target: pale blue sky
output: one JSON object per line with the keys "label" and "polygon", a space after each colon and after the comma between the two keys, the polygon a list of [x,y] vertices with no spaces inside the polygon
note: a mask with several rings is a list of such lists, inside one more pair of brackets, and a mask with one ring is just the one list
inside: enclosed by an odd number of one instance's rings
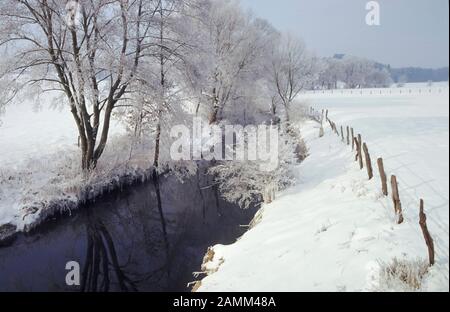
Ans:
{"label": "pale blue sky", "polygon": [[381,25],[369,27],[364,23],[367,12],[365,8],[367,0],[241,0],[244,7],[249,8],[258,16],[267,19],[276,27],[281,30],[287,30],[302,37],[309,47],[321,56],[331,56],[337,53],[345,53],[370,58],[396,67],[405,66],[440,67],[449,65],[449,0],[379,0],[381,11]]}

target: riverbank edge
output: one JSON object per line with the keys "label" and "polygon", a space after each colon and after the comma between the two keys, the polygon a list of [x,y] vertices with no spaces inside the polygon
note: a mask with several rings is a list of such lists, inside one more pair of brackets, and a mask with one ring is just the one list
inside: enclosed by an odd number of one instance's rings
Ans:
{"label": "riverbank edge", "polygon": [[[69,195],[65,198],[61,198],[53,199],[47,202],[38,202],[22,207],[31,212],[23,217],[23,219],[30,215],[35,216],[32,220],[26,223],[22,229],[11,223],[0,224],[0,247],[5,247],[13,243],[19,233],[29,233],[45,223],[51,218],[55,217],[59,213],[76,211],[84,206],[95,202],[116,191],[121,191],[125,188],[143,184],[148,182],[153,178],[154,172],[154,167],[150,167],[146,169],[138,168],[134,170],[111,178],[100,185],[96,183],[84,187],[83,191],[78,194]],[[159,174],[162,176],[165,172]]]}
{"label": "riverbank edge", "polygon": [[[221,265],[224,261],[224,259],[217,259],[215,257],[216,253],[214,249],[215,245],[210,246],[203,257],[200,272],[193,272],[194,277],[204,276],[198,280],[193,281],[189,283],[189,287],[193,287],[190,292],[195,293],[201,288],[203,279],[213,274],[218,271]],[[248,232],[257,226],[262,220],[266,206],[267,205],[263,202],[255,213],[255,214],[249,224],[246,232],[237,238],[236,242],[237,241]],[[300,123],[295,125],[295,129],[301,134],[302,132],[303,124]],[[311,117],[308,117],[305,119],[313,124],[320,124],[317,120]],[[305,158],[300,160],[297,165],[300,165],[304,160],[310,156],[308,152]],[[307,142],[303,141],[307,150],[309,150]],[[301,135],[302,141],[304,138]]]}
{"label": "riverbank edge", "polygon": [[[213,261],[218,259],[214,259],[215,255],[214,245],[208,248],[202,261],[201,268],[201,272],[194,272],[194,276],[204,275],[204,277],[199,280],[189,283],[189,287],[192,287],[191,292],[196,293],[201,286],[203,279],[210,275],[215,273],[219,269],[222,262],[222,258],[218,260],[218,264],[212,268],[208,265]],[[249,224],[246,232],[236,239],[239,240],[246,233],[254,228],[262,219],[265,207],[263,203],[253,217]]]}

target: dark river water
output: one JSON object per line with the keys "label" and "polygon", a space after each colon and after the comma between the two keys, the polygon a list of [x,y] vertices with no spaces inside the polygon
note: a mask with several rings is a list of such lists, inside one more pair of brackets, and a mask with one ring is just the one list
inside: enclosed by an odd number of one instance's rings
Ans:
{"label": "dark river water", "polygon": [[[208,247],[217,244],[229,244],[233,242],[246,231],[246,227],[255,213],[255,209],[243,210],[222,200],[208,184],[207,178],[201,178],[193,177],[182,183],[173,177],[159,178],[160,197],[156,189],[156,185],[152,182],[109,195],[96,203],[71,214],[49,221],[31,234],[19,236],[11,246],[0,248],[0,291],[190,291],[186,284],[196,279],[191,274],[200,270],[201,263]],[[78,262],[80,267],[80,286],[67,286],[66,281],[66,264],[73,261]]]}

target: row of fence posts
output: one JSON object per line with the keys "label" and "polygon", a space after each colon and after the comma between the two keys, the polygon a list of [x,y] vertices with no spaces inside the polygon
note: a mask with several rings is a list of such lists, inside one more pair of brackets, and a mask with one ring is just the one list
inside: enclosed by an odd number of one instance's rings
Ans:
{"label": "row of fence posts", "polygon": [[358,95],[364,95],[368,94],[373,95],[381,94],[379,95],[396,94],[415,94],[438,93],[440,94],[444,92],[442,88],[435,88],[431,87],[431,88],[410,89],[402,88],[395,89],[391,88],[381,89],[371,89],[373,90],[368,89],[340,90],[336,89],[326,90],[318,90],[308,91],[304,93],[321,94],[338,94],[345,95],[343,94]]}
{"label": "row of fence posts", "polygon": [[[369,180],[373,180],[374,176],[371,157],[367,143],[362,141],[362,135],[360,134],[355,135],[355,132],[353,128],[349,126],[343,127],[341,125],[339,130],[337,126],[329,117],[329,110],[323,110],[319,114],[312,106],[310,109],[310,114],[316,122],[319,119],[321,126],[321,136],[323,136],[323,123],[326,119],[332,130],[340,139],[346,145],[351,146],[352,150],[356,152],[355,160],[362,171],[364,168],[364,161]],[[424,209],[424,200],[420,198],[420,218],[419,223],[428,249],[429,259],[429,265],[432,266],[435,264],[435,253],[433,240],[429,232],[427,225],[427,218]],[[395,175],[391,175],[390,183],[392,192],[391,196],[393,203],[397,224],[402,224],[404,220],[398,185],[397,176]],[[381,157],[377,159],[377,165],[381,182],[381,188],[383,196],[389,197],[388,182],[383,159]]]}

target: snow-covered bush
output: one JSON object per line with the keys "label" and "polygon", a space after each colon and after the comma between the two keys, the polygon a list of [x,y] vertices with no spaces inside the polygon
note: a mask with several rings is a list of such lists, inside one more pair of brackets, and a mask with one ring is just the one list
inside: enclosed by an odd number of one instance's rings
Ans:
{"label": "snow-covered bush", "polygon": [[228,201],[239,204],[242,208],[247,209],[254,203],[260,201],[270,202],[275,199],[275,192],[283,189],[294,184],[296,179],[292,169],[294,165],[298,162],[298,146],[305,144],[302,142],[294,142],[292,135],[283,132],[279,134],[278,159],[278,166],[273,170],[269,170],[269,163],[260,160],[254,161],[249,160],[241,161],[224,161],[209,169],[209,173],[213,175],[223,198]]}
{"label": "snow-covered bush", "polygon": [[[195,174],[197,167],[196,163],[189,160],[182,160],[173,161],[171,153],[171,146],[178,138],[172,136],[172,131],[175,126],[186,126],[188,129],[192,127],[193,117],[184,105],[180,98],[179,102],[171,106],[170,110],[166,109],[159,117],[155,116],[154,112],[144,116],[143,120],[139,118],[141,107],[137,104],[124,110],[120,110],[116,115],[124,124],[127,130],[129,142],[124,142],[125,146],[131,146],[132,151],[144,143],[151,152],[144,156],[144,161],[151,163],[155,157],[156,136],[159,132],[159,143],[160,141],[158,160],[158,168],[154,168],[160,173],[170,171],[181,178],[187,175]],[[160,123],[161,127],[158,133],[156,125]]]}
{"label": "snow-covered bush", "polygon": [[395,257],[391,262],[387,263],[383,262],[379,263],[380,268],[379,273],[379,291],[407,291],[407,292],[420,290],[422,285],[422,281],[428,271],[428,265],[426,261],[418,259],[416,260],[410,260],[404,259],[400,260]]}
{"label": "snow-covered bush", "polygon": [[289,108],[290,123],[293,124],[299,123],[305,121],[308,117],[309,115],[308,110],[309,108],[306,102],[295,101]]}

